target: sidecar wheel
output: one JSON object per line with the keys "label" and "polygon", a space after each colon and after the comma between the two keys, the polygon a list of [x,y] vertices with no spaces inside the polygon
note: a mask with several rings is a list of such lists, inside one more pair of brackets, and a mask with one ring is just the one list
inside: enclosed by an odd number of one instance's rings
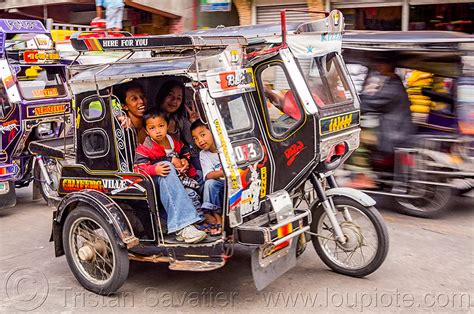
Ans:
{"label": "sidecar wheel", "polygon": [[119,246],[115,240],[115,236],[114,231],[110,225],[102,216],[89,206],[82,206],[80,205],[69,214],[66,218],[62,233],[64,249],[67,261],[72,272],[81,285],[88,290],[101,295],[107,295],[113,293],[121,287],[128,277],[129,267],[128,253],[127,249]]}
{"label": "sidecar wheel", "polygon": [[[389,236],[383,219],[377,210],[373,207],[365,207],[357,202],[349,198],[341,196],[335,196],[332,199],[337,210],[336,218],[346,238],[346,243],[342,244],[337,240],[328,216],[323,208],[320,204],[315,203],[312,208],[313,218],[311,225],[311,232],[320,235],[318,236],[312,235],[312,243],[318,255],[327,266],[336,272],[346,275],[356,277],[362,277],[370,274],[379,268],[382,264],[387,256],[389,245]],[[352,219],[348,221],[342,211],[347,209]]]}
{"label": "sidecar wheel", "polygon": [[421,191],[419,198],[405,198],[397,197],[396,200],[398,204],[397,208],[399,212],[412,216],[424,218],[434,218],[440,215],[449,209],[452,199],[452,191],[450,187],[444,186],[416,186],[417,190]]}
{"label": "sidecar wheel", "polygon": [[59,161],[52,158],[44,157],[43,156],[43,160],[48,173],[52,182],[50,186],[47,184],[45,179],[37,162],[35,162],[34,169],[34,174],[35,182],[44,200],[49,204],[53,204],[59,197],[58,191],[61,174],[62,165]]}

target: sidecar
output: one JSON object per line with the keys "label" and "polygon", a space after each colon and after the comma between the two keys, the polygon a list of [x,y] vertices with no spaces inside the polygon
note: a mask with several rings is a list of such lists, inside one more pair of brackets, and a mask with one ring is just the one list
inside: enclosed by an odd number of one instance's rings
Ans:
{"label": "sidecar", "polygon": [[[108,64],[71,66],[70,84],[75,98],[75,124],[76,162],[62,168],[59,189],[62,200],[54,213],[52,238],[57,256],[65,255],[72,273],[87,290],[106,295],[117,290],[127,279],[130,260],[168,263],[171,270],[208,271],[222,267],[232,255],[234,244],[252,247],[252,272],[257,289],[262,289],[294,266],[310,240],[323,261],[336,272],[357,277],[369,275],[381,266],[388,252],[388,233],[373,199],[359,191],[337,187],[332,172],[345,161],[359,143],[359,117],[358,100],[347,74],[340,53],[343,19],[341,12],[335,11],[325,19],[310,23],[287,25],[283,22],[282,32],[275,33],[275,26],[242,27],[237,30],[225,28],[181,35],[89,39],[74,35],[72,45],[81,53],[113,50],[128,51],[131,55],[137,51],[151,51],[152,57],[143,59],[129,58]],[[196,244],[186,244],[177,240],[174,234],[168,234],[159,189],[150,176],[133,172],[133,163],[137,141],[136,133],[119,122],[124,113],[115,92],[122,83],[133,81],[143,86],[148,99],[153,99],[160,87],[169,80],[180,80],[186,85],[186,98],[196,103],[202,121],[211,129],[225,176],[224,232]],[[310,184],[317,197],[310,201],[305,191]],[[263,42],[265,48],[249,47],[257,41]],[[307,71],[301,71],[300,62],[305,63]],[[307,77],[311,77],[313,85],[307,84]]]}
{"label": "sidecar", "polygon": [[[396,150],[393,174],[376,168],[374,172],[377,178],[377,189],[367,190],[367,193],[394,197],[400,211],[410,215],[427,218],[435,217],[448,210],[452,205],[453,197],[459,194],[466,194],[474,188],[474,157],[473,153],[474,133],[474,100],[472,96],[474,65],[472,54],[474,43],[474,36],[462,33],[442,31],[376,32],[356,31],[345,35],[343,45],[343,54],[347,63],[365,66],[373,70],[372,61],[390,54],[402,78],[406,78],[405,83],[411,104],[410,108],[416,131],[408,142],[412,142],[409,148],[400,148]],[[421,73],[429,78],[423,81],[409,76]]]}
{"label": "sidecar", "polygon": [[[65,80],[65,67],[60,64],[59,56],[50,35],[39,21],[29,20],[0,19],[0,134],[0,208],[16,205],[15,188],[27,186],[35,178],[41,193],[48,200],[54,193],[58,172],[57,168],[58,160],[49,157],[46,151],[37,151],[33,152],[28,150],[29,145],[46,141],[55,142],[60,138],[64,139],[68,129],[67,125],[71,125],[71,99]],[[35,153],[39,158],[33,158]]]}

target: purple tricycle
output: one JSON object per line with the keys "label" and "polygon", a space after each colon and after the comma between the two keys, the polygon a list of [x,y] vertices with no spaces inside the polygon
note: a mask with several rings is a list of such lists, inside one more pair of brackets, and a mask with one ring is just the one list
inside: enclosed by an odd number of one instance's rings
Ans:
{"label": "purple tricycle", "polygon": [[66,84],[66,67],[60,63],[59,54],[51,37],[40,21],[34,20],[0,19],[0,187],[0,209],[16,205],[15,188],[28,186],[31,181],[35,181],[35,194],[38,190],[48,202],[56,198],[57,183],[63,161],[67,158],[68,147],[72,145],[72,137],[66,136],[72,123],[71,108],[71,97]]}

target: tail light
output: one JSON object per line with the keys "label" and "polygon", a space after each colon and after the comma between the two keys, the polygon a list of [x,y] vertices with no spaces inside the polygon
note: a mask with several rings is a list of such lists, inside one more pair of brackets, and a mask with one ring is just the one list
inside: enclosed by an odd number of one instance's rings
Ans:
{"label": "tail light", "polygon": [[344,155],[347,151],[347,145],[344,143],[340,143],[332,147],[327,157],[326,158],[326,163],[331,163],[333,162]]}

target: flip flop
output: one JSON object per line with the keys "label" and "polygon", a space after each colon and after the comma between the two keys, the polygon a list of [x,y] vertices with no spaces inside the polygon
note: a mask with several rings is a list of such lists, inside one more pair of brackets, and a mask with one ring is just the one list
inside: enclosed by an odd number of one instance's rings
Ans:
{"label": "flip flop", "polygon": [[195,225],[195,227],[199,230],[203,231],[207,233],[210,233],[213,226],[213,224],[202,224],[200,225]]}
{"label": "flip flop", "polygon": [[211,224],[210,233],[212,235],[221,235],[222,233],[222,225],[220,224]]}

